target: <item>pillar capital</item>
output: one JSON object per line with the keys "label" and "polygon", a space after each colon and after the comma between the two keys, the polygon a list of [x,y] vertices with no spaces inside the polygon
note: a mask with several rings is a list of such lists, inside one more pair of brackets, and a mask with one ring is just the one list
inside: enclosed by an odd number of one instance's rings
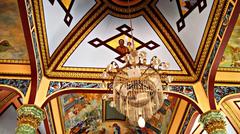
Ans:
{"label": "pillar capital", "polygon": [[204,130],[206,130],[208,134],[226,134],[226,130],[225,126],[226,126],[225,120],[225,116],[222,114],[220,110],[211,110],[209,111],[208,111],[202,114],[199,121],[202,125],[203,123]]}
{"label": "pillar capital", "polygon": [[24,134],[26,133],[31,134],[35,134],[37,129],[41,122],[42,121],[46,118],[46,115],[44,110],[37,106],[32,104],[26,104],[17,109],[18,121],[18,125],[16,131],[17,134]]}

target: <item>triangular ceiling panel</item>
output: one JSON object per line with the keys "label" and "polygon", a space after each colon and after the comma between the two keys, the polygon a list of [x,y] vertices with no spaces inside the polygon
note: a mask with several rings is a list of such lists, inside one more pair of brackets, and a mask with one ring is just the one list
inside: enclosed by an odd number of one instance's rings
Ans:
{"label": "triangular ceiling panel", "polygon": [[208,18],[214,1],[204,0],[183,1],[181,0],[159,0],[156,6],[174,30],[183,43],[186,48],[194,61],[197,56],[198,50],[200,46],[204,31],[207,25]]}
{"label": "triangular ceiling panel", "polygon": [[[64,67],[91,67],[104,68],[113,60],[117,62],[121,65],[122,64],[121,59],[123,55],[117,50],[118,44],[119,39],[124,39],[125,43],[130,40],[131,34],[129,24],[129,19],[122,19],[108,15],[100,22],[80,44],[72,54],[67,60],[64,65]],[[139,17],[132,19],[133,27],[133,34],[136,48],[140,51],[143,50],[147,52],[148,62],[152,56],[158,56],[162,61],[166,61],[170,62],[170,70],[181,70],[181,69],[169,51],[166,47],[163,42],[152,28],[145,18],[143,16],[139,16]],[[141,34],[145,32],[147,34]]]}
{"label": "triangular ceiling panel", "polygon": [[60,0],[44,0],[43,2],[42,0],[44,12],[44,16],[46,28],[46,32],[48,39],[48,49],[50,56],[51,56],[63,40],[69,33],[73,28],[84,16],[96,3],[94,0],[86,0],[88,1],[82,0],[72,0],[71,2],[67,2]]}

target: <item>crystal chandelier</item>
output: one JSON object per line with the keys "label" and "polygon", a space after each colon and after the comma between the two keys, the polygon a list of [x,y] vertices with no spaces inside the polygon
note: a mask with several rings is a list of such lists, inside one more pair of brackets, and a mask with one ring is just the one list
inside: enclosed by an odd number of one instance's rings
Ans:
{"label": "crystal chandelier", "polygon": [[169,68],[169,62],[163,62],[156,56],[152,57],[149,64],[147,61],[147,53],[144,51],[137,51],[134,44],[132,28],[132,22],[130,14],[130,5],[129,8],[129,13],[131,32],[131,42],[128,42],[128,47],[129,51],[124,57],[125,65],[120,68],[118,64],[114,60],[109,64],[102,74],[104,78],[108,78],[113,77],[112,85],[113,95],[107,98],[113,101],[109,104],[113,107],[118,111],[127,117],[128,122],[133,125],[137,125],[140,127],[145,127],[145,120],[149,120],[160,108],[162,105],[163,101],[167,96],[162,93],[163,89],[162,81],[167,84],[166,88],[169,90],[168,82],[169,84],[173,79],[172,77],[165,74],[160,74],[157,70],[165,70]]}
{"label": "crystal chandelier", "polygon": [[[109,64],[103,73],[103,77],[107,78],[111,76],[113,77],[113,92],[111,105],[117,109],[121,113],[126,116],[130,124],[137,125],[137,124],[141,127],[145,127],[145,120],[149,119],[158,111],[162,104],[163,100],[166,96],[162,94],[163,89],[162,80],[168,84],[172,81],[172,77],[165,74],[161,74],[157,71],[160,69],[166,69],[169,67],[169,63],[165,62],[161,62],[160,59],[154,56],[148,65],[147,62],[146,52],[143,51],[139,52],[135,49],[133,44],[130,52],[124,56],[125,64],[121,69],[118,64],[114,61]],[[167,85],[167,90],[169,88]]]}

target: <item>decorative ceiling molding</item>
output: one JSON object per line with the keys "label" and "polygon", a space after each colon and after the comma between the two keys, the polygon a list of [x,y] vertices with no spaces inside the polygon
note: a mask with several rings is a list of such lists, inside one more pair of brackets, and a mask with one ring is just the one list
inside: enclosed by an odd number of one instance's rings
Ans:
{"label": "decorative ceiling molding", "polygon": [[[104,0],[104,1],[97,0],[96,3],[76,25],[71,31],[64,39],[59,45],[56,50],[51,57],[49,56],[46,29],[45,20],[43,19],[44,13],[44,9],[41,1],[34,1],[34,16],[36,21],[37,33],[41,54],[41,58],[43,62],[44,70],[44,74],[49,78],[74,79],[93,80],[97,80],[102,81],[101,72],[105,69],[94,67],[64,67],[64,65],[67,60],[81,44],[94,29],[98,26],[107,15],[112,15],[121,19],[125,19],[130,17],[128,13],[127,7],[119,6],[117,10],[112,7],[117,7],[116,3]],[[175,82],[193,83],[198,80],[206,63],[208,55],[209,55],[212,42],[216,35],[215,33],[218,28],[219,19],[221,15],[220,13],[223,9],[219,5],[217,1],[214,1],[208,19],[199,50],[195,63],[191,58],[179,37],[167,21],[163,15],[159,11],[156,6],[157,2],[156,0],[152,1],[147,0],[134,5],[130,12],[132,12],[131,17],[143,16],[154,30],[159,37],[164,43],[166,47],[171,53],[174,58],[180,67],[182,71],[172,71],[174,70],[162,71],[175,77]]]}
{"label": "decorative ceiling molding", "polygon": [[[209,66],[206,68],[211,68],[208,74],[210,75],[207,77],[207,88],[208,92],[207,93],[210,99],[209,100],[211,109],[216,109],[216,103],[214,99],[214,82],[217,70],[218,67],[225,48],[230,37],[230,34],[233,30],[235,22],[236,23],[240,10],[240,2],[238,1],[235,2],[237,3],[232,3],[227,1],[226,5],[225,3],[224,13],[223,11],[224,16],[222,16],[220,26],[218,27],[220,27],[217,34],[219,35],[222,34],[222,39],[220,35],[216,38],[221,42],[215,45],[212,53],[208,64],[211,63],[210,67]],[[226,23],[224,18],[231,18],[229,21],[228,25],[225,29],[224,26]],[[221,29],[224,29],[222,32]],[[219,45],[220,47],[216,46]],[[207,70],[209,69],[205,69]]]}

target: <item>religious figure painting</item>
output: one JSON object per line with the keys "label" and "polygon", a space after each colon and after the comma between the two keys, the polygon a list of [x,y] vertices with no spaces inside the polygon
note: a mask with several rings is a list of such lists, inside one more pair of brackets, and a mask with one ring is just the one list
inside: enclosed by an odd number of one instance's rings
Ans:
{"label": "religious figure painting", "polygon": [[62,117],[64,129],[66,134],[90,133],[96,133],[98,132],[98,128],[100,125],[102,121],[102,96],[101,94],[97,94],[87,93],[82,94],[78,93],[80,94],[67,94],[60,97],[60,104]]}
{"label": "religious figure painting", "polygon": [[96,134],[94,133],[101,134],[110,134],[108,133],[115,134],[151,134],[166,133],[173,114],[172,114],[175,108],[177,100],[176,98],[170,96],[165,100],[163,105],[158,111],[152,118],[151,120],[146,121],[146,125],[143,129],[137,126],[130,125],[124,115],[122,115],[109,105],[109,101],[102,100],[104,94],[84,93],[79,93],[77,94],[66,94],[59,97],[59,101],[60,109],[61,113],[62,125],[66,134],[76,134],[81,133]]}

